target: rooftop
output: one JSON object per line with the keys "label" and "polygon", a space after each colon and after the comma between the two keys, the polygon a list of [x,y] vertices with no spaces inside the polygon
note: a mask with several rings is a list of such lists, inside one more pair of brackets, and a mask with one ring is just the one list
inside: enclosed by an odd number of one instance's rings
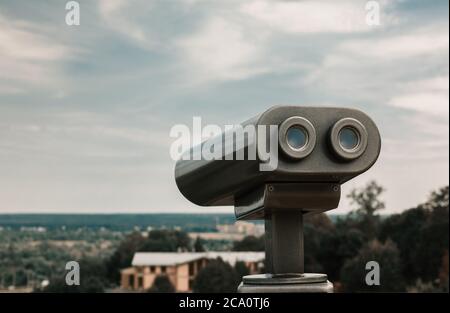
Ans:
{"label": "rooftop", "polygon": [[187,263],[204,258],[209,259],[214,259],[219,257],[234,266],[235,263],[239,261],[248,262],[259,262],[264,260],[264,252],[179,252],[138,252],[133,255],[132,266],[167,266]]}
{"label": "rooftop", "polygon": [[134,254],[132,262],[132,266],[153,266],[157,265],[164,266],[180,264],[186,263],[200,259],[205,257],[205,253],[196,253],[184,252],[180,253],[174,252],[138,252]]}

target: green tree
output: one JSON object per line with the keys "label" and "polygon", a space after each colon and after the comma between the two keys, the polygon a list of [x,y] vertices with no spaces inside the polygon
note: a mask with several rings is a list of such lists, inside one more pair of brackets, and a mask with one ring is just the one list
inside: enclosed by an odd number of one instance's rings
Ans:
{"label": "green tree", "polygon": [[80,285],[67,285],[65,278],[67,272],[63,272],[52,275],[49,285],[42,291],[53,293],[102,293],[109,284],[106,270],[104,260],[92,257],[85,257],[79,260],[80,272]]}
{"label": "green tree", "polygon": [[104,281],[102,277],[94,276],[92,277],[88,277],[83,281],[80,282],[81,289],[80,292],[85,293],[103,293],[105,288]]}
{"label": "green tree", "polygon": [[448,195],[449,189],[448,186],[437,191],[433,192],[427,202],[421,206],[428,212],[428,217],[421,230],[421,234],[418,245],[415,257],[417,266],[420,268],[420,272],[421,278],[425,281],[429,281],[436,280],[439,276],[439,272],[442,264],[442,260],[449,246],[449,208]]}
{"label": "green tree", "polygon": [[421,242],[422,231],[427,219],[427,212],[422,208],[414,208],[401,213],[392,215],[385,219],[380,228],[380,232],[379,236],[380,240],[385,241],[389,239],[393,240],[397,244],[402,261],[402,269],[403,275],[408,284],[413,284],[421,275],[422,269],[417,266],[416,258],[420,240]]}
{"label": "green tree", "polygon": [[120,244],[116,250],[112,255],[106,262],[106,266],[109,280],[113,283],[117,283],[120,278],[120,270],[127,267],[131,266],[131,262],[134,254],[143,243],[144,239],[139,232],[133,232],[124,239]]}
{"label": "green tree", "polygon": [[240,281],[238,275],[233,267],[219,258],[218,259],[210,261],[197,275],[194,281],[193,286],[193,291],[201,293],[231,293],[236,292],[238,285]]}
{"label": "green tree", "polygon": [[239,279],[241,281],[243,276],[249,275],[250,273],[248,268],[244,262],[240,261],[239,261],[235,264],[234,268]]}
{"label": "green tree", "polygon": [[[109,285],[107,272],[104,260],[99,258],[91,257],[84,257],[79,261],[80,269],[80,285],[87,284],[88,286],[84,285],[85,289],[89,288],[93,290],[102,290]],[[101,292],[99,291],[91,291],[94,292]]]}
{"label": "green tree", "polygon": [[18,286],[26,286],[28,282],[28,279],[26,271],[22,268],[16,270],[15,276],[15,285]]}
{"label": "green tree", "polygon": [[264,237],[263,236],[259,237],[251,236],[246,236],[240,241],[238,241],[234,242],[233,247],[233,251],[264,251],[265,249]]}
{"label": "green tree", "polygon": [[80,285],[67,285],[65,280],[65,276],[60,275],[50,280],[50,284],[45,288],[40,291],[47,293],[104,293],[104,288],[103,279],[96,277],[91,277],[81,278]]}
{"label": "green tree", "polygon": [[187,251],[190,250],[190,246],[191,244],[189,236],[185,232],[172,230],[152,230],[148,235],[139,247],[137,251],[163,252],[173,252],[181,250]]}
{"label": "green tree", "polygon": [[[337,222],[334,230],[315,229],[311,230],[310,227],[305,226],[305,249],[306,253],[305,266],[308,271],[325,272],[329,276],[331,280],[340,281],[340,272],[342,267],[346,261],[356,256],[362,247],[367,241],[367,237],[359,228],[351,227],[352,221],[342,220]],[[316,262],[313,266],[312,262]]]}
{"label": "green tree", "polygon": [[180,250],[189,251],[191,244],[189,236],[185,232],[172,230],[154,230],[149,232],[148,237],[144,237],[138,232],[134,232],[127,236],[120,244],[117,249],[109,259],[107,260],[106,265],[109,279],[111,283],[117,283],[120,278],[120,270],[127,267],[131,266],[131,262],[134,255],[137,251],[147,252],[175,252]]}
{"label": "green tree", "polygon": [[205,250],[203,240],[198,236],[195,241],[194,246],[194,251],[197,252],[204,252]]}
{"label": "green tree", "polygon": [[[304,216],[304,250],[308,252],[305,255],[305,270],[308,272],[323,272],[325,264],[321,262],[327,260],[320,260],[320,255],[324,245],[328,242],[328,238],[333,238],[334,236],[335,228],[329,217],[323,213],[318,214],[308,215]],[[330,262],[330,264],[336,264],[331,262]]]}
{"label": "green tree", "polygon": [[375,181],[370,181],[366,186],[361,189],[353,189],[347,197],[350,198],[352,204],[356,205],[356,215],[358,219],[361,224],[362,229],[364,229],[370,239],[372,239],[376,237],[378,222],[379,224],[379,218],[376,214],[378,211],[385,208],[385,204],[380,198],[381,194],[386,190]]}
{"label": "green tree", "polygon": [[446,250],[442,259],[442,263],[441,266],[439,273],[439,284],[442,289],[443,292],[449,292],[449,252],[450,251]]}
{"label": "green tree", "polygon": [[174,293],[175,289],[170,280],[166,275],[158,275],[155,279],[153,284],[151,288],[147,292],[154,293]]}
{"label": "green tree", "polygon": [[[342,268],[340,277],[345,292],[397,292],[404,291],[405,286],[402,275],[400,255],[395,243],[389,240],[383,244],[374,239],[361,249],[357,256],[347,261]],[[380,267],[380,286],[375,285],[371,286],[366,284],[365,279],[368,272],[365,267],[368,261],[376,261]]]}
{"label": "green tree", "polygon": [[324,213],[319,213],[321,214],[316,214],[308,215],[304,216],[304,224],[306,225],[310,225],[316,228],[321,229],[331,230],[335,228],[334,227],[333,223],[328,215]]}
{"label": "green tree", "polygon": [[445,186],[433,192],[432,192],[428,200],[423,205],[422,203],[422,207],[429,210],[444,209],[444,210],[449,208],[449,186]]}
{"label": "green tree", "polygon": [[448,248],[449,242],[449,235],[448,231],[449,225],[448,187],[444,187],[432,193],[428,201],[415,208],[391,216],[382,222],[379,238],[384,241],[390,238],[396,243],[400,251],[403,265],[403,274],[408,284],[413,286],[416,284],[425,285],[429,282],[437,279],[442,266],[442,260]]}

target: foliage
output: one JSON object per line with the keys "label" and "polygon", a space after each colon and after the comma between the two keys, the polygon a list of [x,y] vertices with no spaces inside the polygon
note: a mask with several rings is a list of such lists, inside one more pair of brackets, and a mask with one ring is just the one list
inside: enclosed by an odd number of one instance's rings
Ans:
{"label": "foliage", "polygon": [[205,250],[204,243],[202,239],[198,236],[195,241],[194,244],[194,251],[197,252],[204,252]]}
{"label": "foliage", "polygon": [[415,283],[414,285],[407,287],[407,291],[411,293],[428,293],[447,292],[448,294],[448,287],[446,288],[442,286],[441,286],[434,281],[435,282],[425,282],[421,280],[423,279],[418,279]]}
{"label": "foliage", "polygon": [[159,227],[163,225],[170,229],[182,226],[184,230],[193,232],[214,231],[216,223],[223,224],[229,224],[235,221],[234,214],[222,214],[218,213],[210,214],[175,214],[158,213],[154,214],[54,214],[0,214],[0,225],[4,227],[9,227],[13,229],[19,229],[23,227],[44,227],[48,230],[54,230],[61,229],[62,225],[67,230],[74,230],[82,228],[89,229],[94,232],[102,228],[105,228],[113,231],[128,232],[134,229],[144,230],[148,227]]}
{"label": "foliage", "polygon": [[[448,291],[448,266],[449,224],[448,186],[434,191],[426,202],[401,213],[382,217],[377,214],[384,205],[380,198],[383,188],[373,181],[364,188],[352,191],[351,195],[357,211],[346,216],[330,217],[324,214],[305,217],[305,271],[327,273],[330,280],[337,286],[342,284],[345,291],[382,291],[405,290],[415,292],[430,291],[435,292]],[[12,286],[34,288],[38,291],[55,292],[100,292],[106,289],[117,287],[120,281],[120,270],[130,266],[135,251],[201,251],[205,249],[215,251],[264,251],[264,237],[249,236],[238,242],[196,239],[192,241],[185,232],[169,229],[151,230],[146,237],[140,231],[120,232],[98,227],[100,220],[96,220],[91,228],[86,217],[76,216],[74,223],[84,222],[85,226],[77,228],[53,224],[46,231],[35,227],[30,216],[16,217],[0,216],[0,289]],[[242,276],[248,274],[248,270],[243,263],[237,262],[234,268],[221,261],[210,263],[209,269],[197,283],[197,291],[212,280],[215,285],[202,290],[225,290],[234,292]],[[377,258],[383,271],[387,263],[392,272],[382,273],[380,287],[369,287],[362,285],[366,273],[365,262],[369,258]],[[81,277],[81,287],[65,285],[65,263],[74,259],[80,263]],[[186,219],[186,230],[198,227],[190,220]],[[222,283],[210,279],[215,275],[226,277]],[[49,279],[51,284],[43,290],[40,286],[42,281]],[[28,227],[20,228],[16,222],[22,218]],[[212,218],[213,224],[200,226],[206,229],[213,228],[215,223]],[[1,223],[2,220],[12,223],[13,227]],[[179,217],[172,217],[170,221],[178,221]],[[45,218],[39,217],[38,221],[43,222]]]}
{"label": "foliage", "polygon": [[360,189],[353,189],[347,197],[350,198],[352,204],[356,205],[356,215],[360,223],[360,227],[364,229],[370,239],[374,238],[376,235],[376,231],[378,224],[379,220],[376,214],[379,210],[385,209],[385,204],[380,198],[381,194],[386,190],[375,181],[370,181],[366,186]]}
{"label": "foliage", "polygon": [[126,237],[120,244],[116,250],[110,258],[106,262],[108,276],[111,282],[115,282],[119,281],[120,277],[120,270],[131,265],[131,262],[134,254],[144,242],[144,239],[141,234],[137,232],[133,232]]}
{"label": "foliage", "polygon": [[[373,240],[363,247],[360,251],[357,256],[347,261],[344,265],[341,271],[341,281],[345,291],[360,292],[374,292],[378,291],[389,292],[395,292],[404,291],[404,286],[401,271],[401,264],[400,255],[395,243],[389,240],[383,244],[376,240]],[[371,286],[366,284],[365,279],[367,272],[365,266],[370,261],[375,261],[379,264],[380,274],[380,286],[375,285]]]}
{"label": "foliage", "polygon": [[148,237],[144,239],[142,243],[141,242],[138,248],[138,251],[151,251],[165,252],[186,251],[190,251],[190,240],[187,233],[179,231],[173,230],[154,230],[148,233]]}
{"label": "foliage", "polygon": [[210,261],[198,274],[195,279],[193,285],[193,291],[203,293],[229,293],[236,292],[237,287],[240,281],[239,277],[235,270],[230,264],[223,261],[222,259],[218,258],[218,259]]}
{"label": "foliage", "polygon": [[412,283],[415,281],[421,270],[417,265],[415,258],[416,256],[421,235],[421,230],[427,218],[427,214],[425,210],[421,208],[415,208],[405,212],[388,217],[381,226],[379,238],[384,241],[389,238],[397,243],[403,263],[403,273],[408,282]]}
{"label": "foliage", "polygon": [[102,279],[95,277],[89,277],[84,280],[80,281],[80,285],[73,285],[71,286],[67,285],[64,277],[60,277],[53,279],[47,287],[40,290],[35,290],[39,292],[52,293],[104,293],[104,285]]}
{"label": "foliage", "polygon": [[56,293],[102,293],[108,285],[105,265],[103,260],[91,257],[85,257],[78,262],[80,267],[80,285],[67,285],[65,278],[66,272],[59,273],[51,276],[50,283],[46,288],[40,289],[41,292]]}
{"label": "foliage", "polygon": [[236,272],[237,276],[238,274],[239,281],[241,281],[243,276],[249,275],[250,273],[248,268],[243,261],[239,261],[235,264],[234,268]]}
{"label": "foliage", "polygon": [[356,228],[352,227],[352,221],[344,220],[339,220],[333,229],[327,230],[316,229],[306,226],[305,229],[305,249],[306,253],[305,266],[306,270],[312,272],[325,272],[333,282],[340,280],[340,271],[345,261],[356,256],[360,249],[367,240],[367,238],[363,231]]}
{"label": "foliage", "polygon": [[263,251],[265,250],[264,237],[246,236],[240,241],[236,241],[233,246],[233,251]]}
{"label": "foliage", "polygon": [[433,192],[428,201],[415,208],[406,211],[400,214],[393,215],[387,218],[380,227],[380,240],[392,239],[397,245],[400,251],[402,262],[403,274],[408,284],[414,284],[420,279],[425,282],[434,280],[438,277],[442,266],[443,258],[448,250],[449,240],[449,218],[448,195],[448,187],[444,187],[437,191]]}
{"label": "foliage", "polygon": [[153,293],[171,293],[175,292],[175,288],[174,287],[167,276],[165,275],[160,275],[155,278],[155,279],[152,286],[148,291],[148,292]]}
{"label": "foliage", "polygon": [[142,234],[138,232],[134,232],[128,235],[121,243],[115,252],[106,262],[108,276],[111,282],[118,282],[120,278],[120,270],[131,265],[131,262],[135,252],[139,251],[148,252],[174,252],[182,250],[186,251],[190,249],[190,240],[187,234],[184,232],[172,230],[154,230],[149,232],[147,237],[142,236]]}

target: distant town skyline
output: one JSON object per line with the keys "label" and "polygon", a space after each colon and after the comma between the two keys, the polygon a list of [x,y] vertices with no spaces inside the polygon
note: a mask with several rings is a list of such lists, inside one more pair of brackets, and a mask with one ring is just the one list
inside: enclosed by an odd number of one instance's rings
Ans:
{"label": "distant town skyline", "polygon": [[370,115],[379,126],[382,137],[382,149],[379,160],[372,169],[344,185],[340,207],[329,213],[342,214],[352,209],[345,195],[352,189],[374,179],[386,188],[384,213],[400,212],[425,201],[431,192],[449,183],[449,30],[448,1],[392,0],[378,1],[381,10],[380,25],[368,25],[365,21],[367,0],[320,1],[213,1],[191,0],[167,1],[119,0],[80,1],[80,26],[68,26],[65,21],[65,1],[49,0],[45,1],[10,1],[0,3],[0,213],[72,213],[233,212],[232,208],[201,208],[193,205],[180,194],[174,180],[174,162],[170,157],[170,129],[175,123],[192,124],[192,116],[201,116],[205,124],[236,124],[274,105],[342,106],[361,109]]}

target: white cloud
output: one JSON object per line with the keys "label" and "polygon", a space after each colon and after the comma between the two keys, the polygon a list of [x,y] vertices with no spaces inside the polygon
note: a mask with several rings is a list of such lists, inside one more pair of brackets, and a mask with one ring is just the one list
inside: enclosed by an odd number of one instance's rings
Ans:
{"label": "white cloud", "polygon": [[405,83],[402,88],[402,92],[398,95],[395,96],[387,103],[393,106],[415,111],[421,113],[447,117],[449,112],[449,76],[439,77]]}
{"label": "white cloud", "polygon": [[[394,96],[400,96],[406,93],[403,88],[405,77],[426,77],[430,75],[442,75],[448,65],[448,25],[437,22],[428,26],[415,28],[402,28],[386,33],[373,33],[363,39],[357,38],[345,39],[329,47],[320,63],[300,79],[300,83],[308,87],[319,83],[321,88],[329,91],[344,92],[351,92],[353,99],[376,100],[384,103]],[[440,95],[437,99],[433,89],[431,94],[419,94],[422,99],[428,98],[433,101],[438,100],[437,107],[442,108],[445,103]],[[404,99],[397,99],[395,103],[404,104]],[[412,93],[413,89],[409,88],[408,93]],[[377,90],[384,90],[379,94]],[[416,93],[418,88],[414,86]]]}
{"label": "white cloud", "polygon": [[[10,85],[12,84],[7,84],[5,83],[4,85],[0,86],[0,94],[18,94],[22,92],[24,91],[20,88],[16,86]],[[1,68],[1,63],[0,66]],[[1,79],[1,75],[0,77]]]}
{"label": "white cloud", "polygon": [[71,59],[82,51],[77,48],[72,48],[56,40],[50,34],[46,34],[39,25],[28,22],[23,22],[19,20],[9,19],[5,16],[0,14],[0,81],[4,86],[0,89],[0,93],[13,93],[22,92],[27,85],[41,86],[59,82],[61,78],[60,73],[59,62],[64,60]]}
{"label": "white cloud", "polygon": [[383,135],[382,160],[378,162],[386,167],[399,162],[407,164],[429,163],[442,164],[448,160],[448,140],[449,136],[448,125],[449,104],[448,51],[448,26],[437,21],[426,26],[407,28],[401,27],[386,33],[371,34],[363,39],[357,38],[347,39],[331,48],[314,70],[300,80],[302,87],[309,90],[314,89],[332,96],[345,105],[360,107],[364,109],[370,107]]}
{"label": "white cloud", "polygon": [[[99,0],[99,11],[102,19],[106,26],[120,34],[131,39],[142,47],[150,49],[155,48],[156,38],[151,33],[149,29],[141,26],[135,22],[135,19],[138,15],[139,11],[142,6],[145,6],[147,12],[152,6],[152,3],[145,1],[139,5],[136,2],[132,3],[130,1],[122,0]],[[131,4],[135,4],[132,7]]]}
{"label": "white cloud", "polygon": [[434,162],[435,164],[448,164],[449,134],[448,120],[449,108],[449,80],[448,76],[438,76],[433,78],[416,80],[400,83],[398,88],[396,88],[396,93],[386,104],[409,111],[409,114],[402,114],[397,116],[398,124],[404,126],[398,127],[392,127],[393,131],[397,129],[400,133],[391,133],[384,141],[384,155],[389,162],[396,161],[414,164]]}
{"label": "white cloud", "polygon": [[[0,94],[8,94],[0,105],[0,196],[2,203],[0,209],[59,210],[66,208],[77,210],[183,210],[196,207],[181,196],[173,180],[173,162],[169,157],[169,129],[174,121],[198,111],[205,112],[198,102],[214,103],[206,110],[209,116],[225,120],[230,115],[238,123],[243,112],[257,112],[265,106],[278,101],[285,103],[327,103],[361,108],[374,118],[382,133],[383,145],[380,159],[371,170],[346,184],[344,188],[359,185],[376,176],[388,189],[388,211],[414,205],[430,190],[448,181],[448,15],[437,12],[431,20],[426,13],[437,8],[431,2],[423,9],[406,3],[398,10],[390,4],[398,1],[380,1],[382,9],[381,27],[368,27],[364,22],[366,0],[346,1],[233,1],[185,0],[175,3],[116,0],[102,0],[84,8],[81,28],[58,28],[64,9],[48,4],[48,11],[40,3],[35,15],[25,15],[15,6],[5,9],[30,21],[26,22],[0,16]],[[92,54],[83,58],[71,77],[64,70],[68,60],[79,55],[70,45],[88,47]],[[50,86],[52,93],[30,97],[21,94],[16,98],[10,94],[23,93],[32,85],[41,89]],[[249,104],[231,113],[214,104],[233,102]],[[199,90],[178,88],[180,81],[201,83]],[[263,73],[263,79],[223,85],[219,83],[250,78]],[[71,85],[61,83],[61,78],[70,79]],[[206,86],[208,82],[217,82],[213,89]],[[296,76],[302,78],[300,89]]]}
{"label": "white cloud", "polygon": [[375,39],[361,39],[345,42],[338,47],[342,52],[366,57],[368,58],[372,57],[382,59],[391,59],[406,58],[420,56],[441,54],[448,51],[449,45],[448,27],[446,32],[444,27],[440,26],[432,29],[419,30],[413,33],[392,36]]}
{"label": "white cloud", "polygon": [[[283,32],[301,35],[305,33],[331,32],[335,33],[349,33],[374,30],[380,28],[367,26],[365,19],[367,13],[364,6],[366,1],[343,1],[338,5],[333,1],[272,1],[230,2],[223,6],[215,6],[215,12],[221,13],[209,17],[205,20],[199,22],[200,27],[176,40],[175,46],[178,52],[179,62],[185,70],[190,81],[197,83],[246,79],[259,74],[270,72],[275,73],[302,70],[311,65],[304,61],[298,53],[295,57],[283,50],[273,51],[274,43]],[[395,4],[382,1],[383,26],[391,25],[395,19],[385,12]]]}
{"label": "white cloud", "polygon": [[413,93],[396,96],[387,103],[397,107],[409,109],[425,113],[440,115],[448,114],[449,104],[448,94],[439,94],[427,92],[413,92]]}
{"label": "white cloud", "polygon": [[[366,14],[365,5],[366,1],[351,1],[346,0],[342,1],[337,5],[336,1],[270,1],[266,0],[262,1],[257,0],[242,5],[240,11],[248,16],[261,22],[275,30],[291,33],[319,33],[323,32],[338,33],[345,33],[371,31],[379,28],[366,25]],[[384,12],[394,2],[380,1],[381,17],[382,18],[381,25],[386,26],[394,22],[393,17]]]}
{"label": "white cloud", "polygon": [[[438,138],[430,136],[426,141],[424,136],[417,136],[415,141],[411,139],[407,141],[398,139],[393,139],[387,138],[383,139],[383,159],[390,161],[416,162],[448,159],[448,155],[445,154],[448,150],[448,139],[445,139],[445,135],[441,133]],[[411,133],[416,133],[414,129]]]}
{"label": "white cloud", "polygon": [[235,80],[247,78],[253,75],[264,72],[266,68],[260,65],[263,54],[260,40],[248,36],[248,31],[239,24],[220,17],[214,17],[209,20],[199,31],[179,40],[177,45],[180,49],[179,59],[185,63],[188,62],[188,75],[192,75],[192,78],[198,81],[223,80]]}
{"label": "white cloud", "polygon": [[[160,34],[152,31],[152,24],[141,20],[143,9],[147,14],[147,20],[160,11],[157,5],[145,3],[145,10],[135,2],[131,3],[124,0],[100,0],[99,11],[102,19],[109,28],[130,39],[142,47],[151,50],[155,49],[174,52],[178,58],[177,63],[185,75],[182,80],[193,85],[212,82],[244,79],[270,71],[275,72],[290,71],[305,67],[297,54],[294,62],[291,55],[286,57],[284,50],[273,53],[273,44],[283,32],[297,34],[325,32],[340,33],[348,33],[372,31],[381,28],[368,26],[365,21],[367,12],[365,8],[366,1],[356,0],[345,0],[336,5],[335,1],[260,1],[242,2],[238,1],[222,2],[213,2],[208,9],[208,15],[202,14],[206,1],[181,1],[178,9],[182,15],[193,10],[200,12],[193,26],[167,31],[172,35],[163,39]],[[394,24],[394,19],[388,12],[397,1],[381,1],[382,27]]]}

